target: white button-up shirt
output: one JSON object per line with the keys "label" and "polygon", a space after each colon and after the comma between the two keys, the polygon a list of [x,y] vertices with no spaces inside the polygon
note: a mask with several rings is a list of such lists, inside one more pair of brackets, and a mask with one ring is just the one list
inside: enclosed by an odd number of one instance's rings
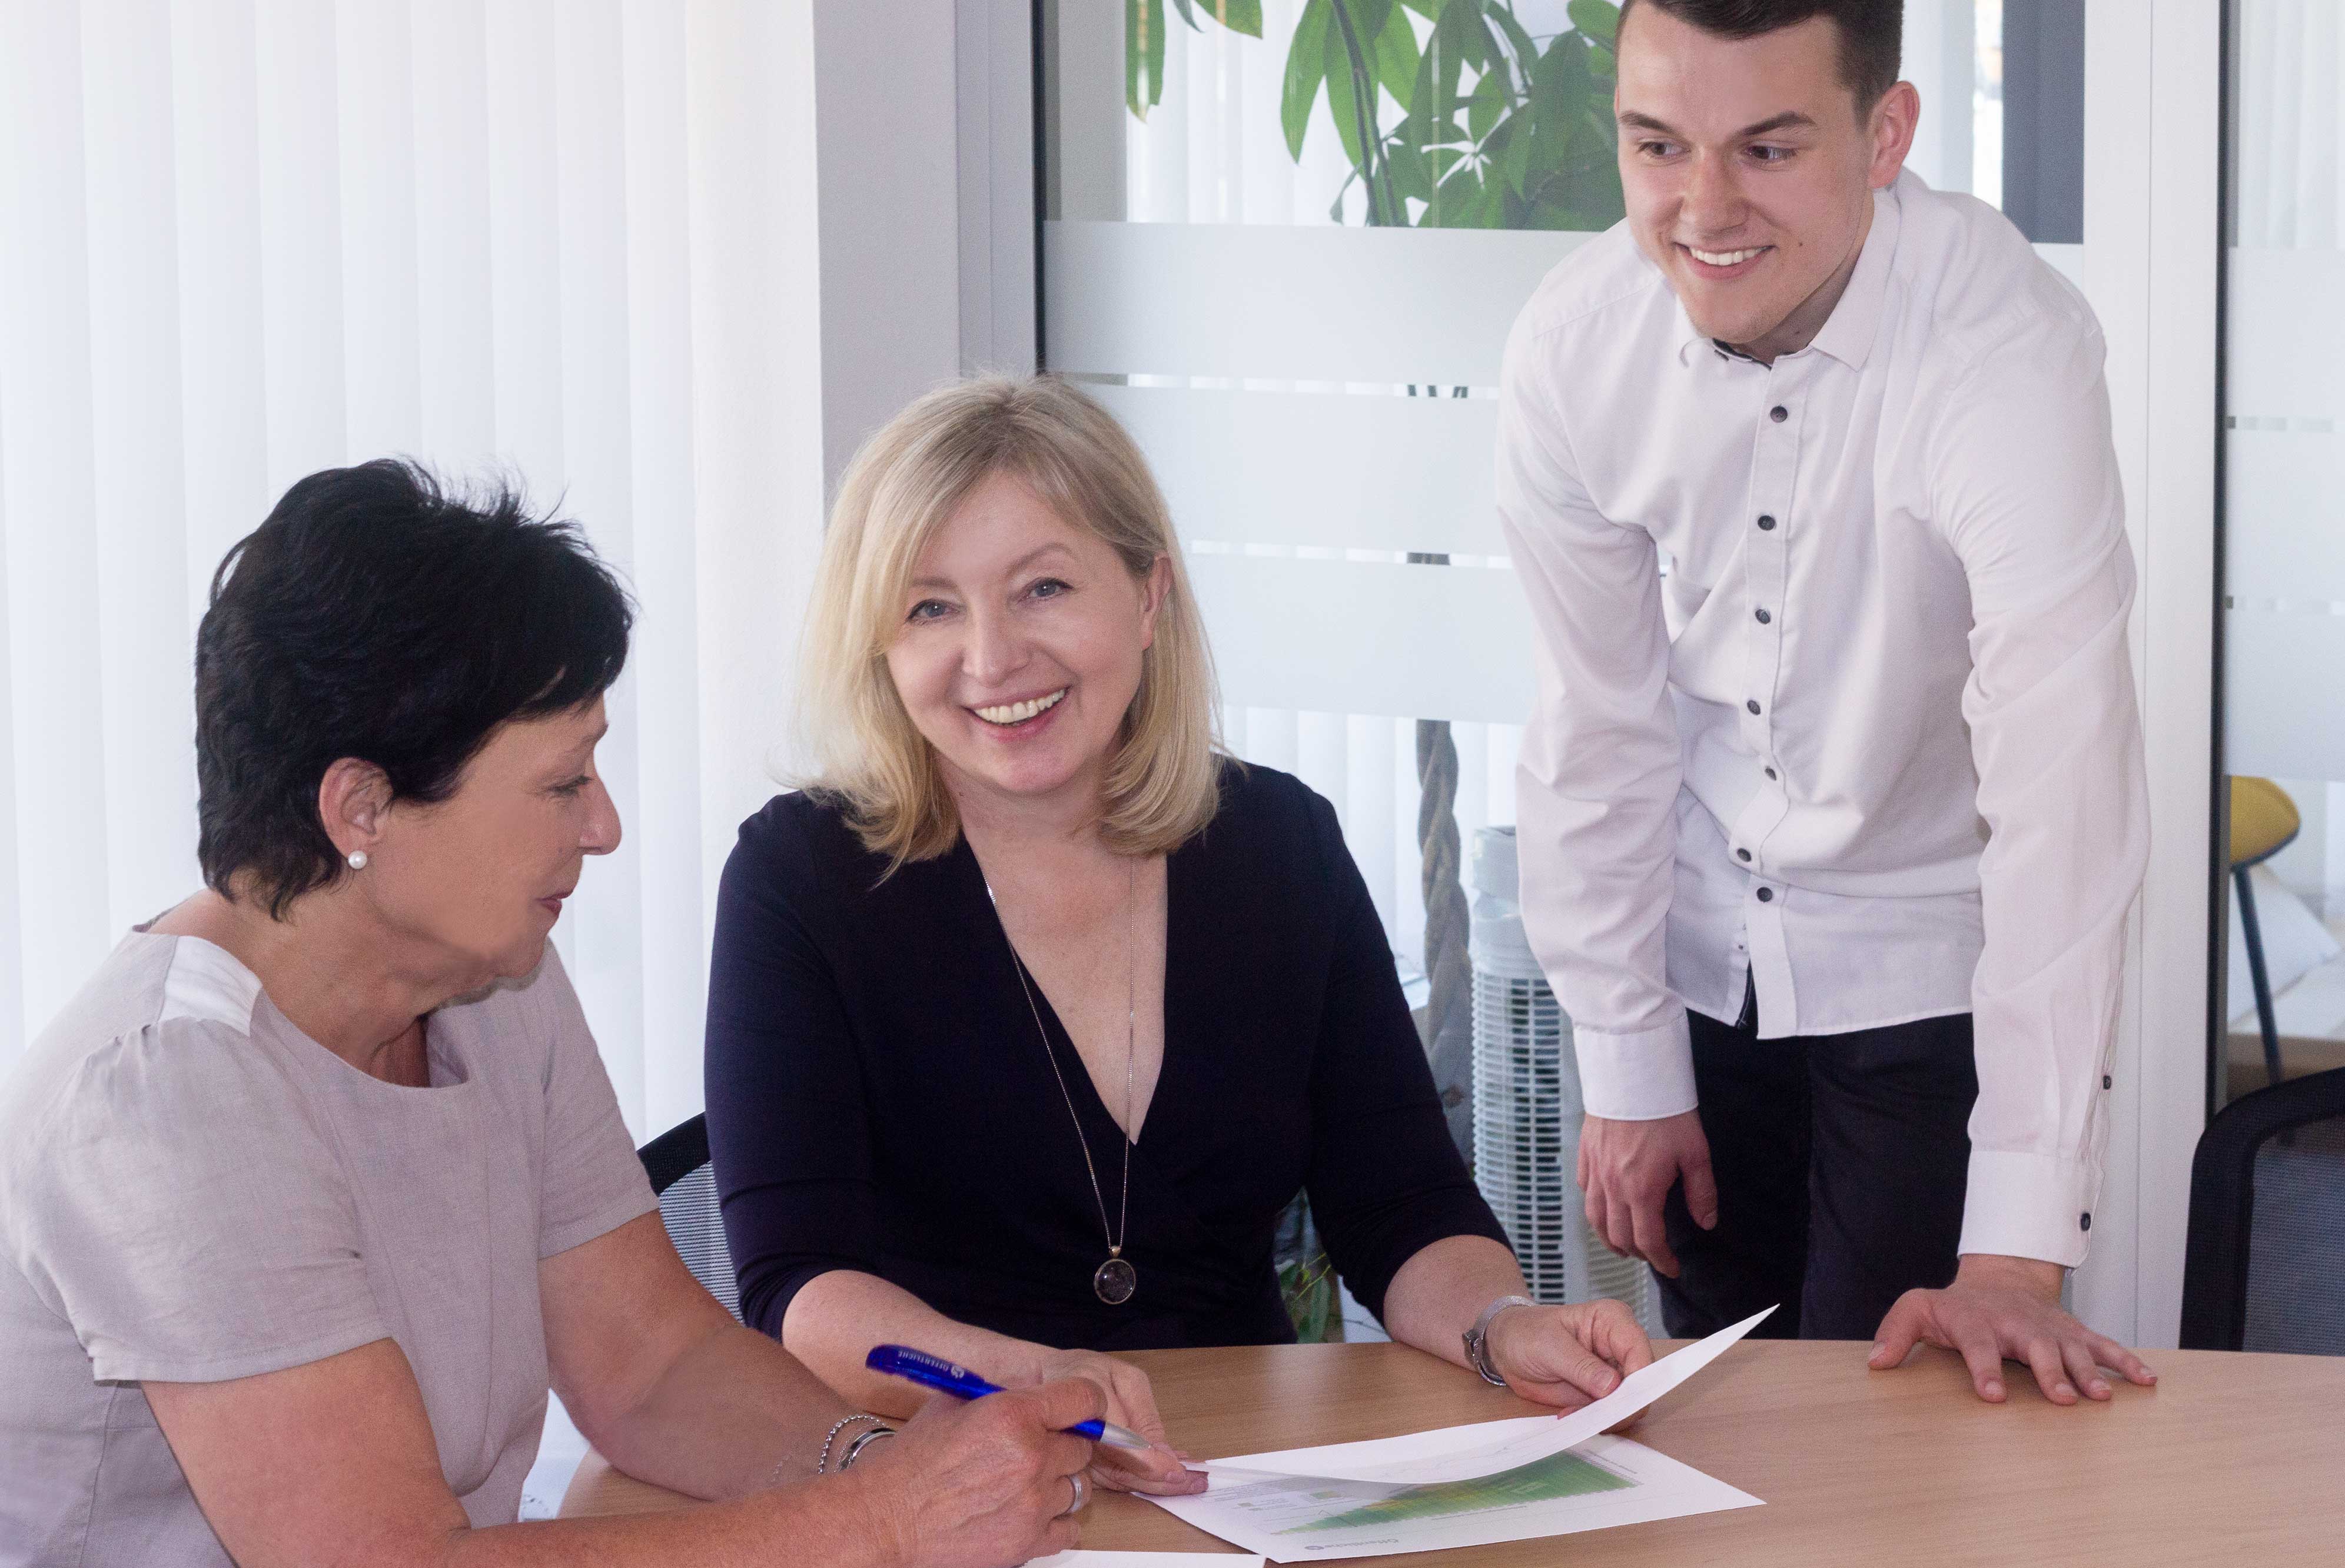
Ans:
{"label": "white button-up shirt", "polygon": [[2126,917],[2147,865],[2147,792],[2125,625],[2135,585],[2102,371],[2105,342],[2088,306],[1997,212],[1967,197],[1933,192],[1909,173],[1883,193],[1847,290],[1810,347],[1765,365],[1723,351],[1696,331],[1661,274],[1618,226],[1558,266],[1518,319],[1505,358],[1497,463],[1497,504],[1536,625],[1538,702],[1525,735],[1518,783],[1525,926],[1574,1028],[1587,1110],[1604,1118],[1658,1119],[1696,1106],[1686,1008],[1731,1022],[1754,981],[1761,1038],[1826,1035],[1970,1011],[1979,1079],[1961,1250],[2081,1262],[2101,1175]]}

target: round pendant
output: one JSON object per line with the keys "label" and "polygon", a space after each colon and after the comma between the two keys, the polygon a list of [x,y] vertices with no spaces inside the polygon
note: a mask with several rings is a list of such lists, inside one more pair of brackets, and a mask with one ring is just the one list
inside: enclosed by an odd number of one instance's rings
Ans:
{"label": "round pendant", "polygon": [[1110,1257],[1095,1272],[1093,1280],[1095,1292],[1103,1302],[1112,1305],[1119,1305],[1130,1300],[1136,1289],[1136,1272],[1132,1263],[1119,1257]]}

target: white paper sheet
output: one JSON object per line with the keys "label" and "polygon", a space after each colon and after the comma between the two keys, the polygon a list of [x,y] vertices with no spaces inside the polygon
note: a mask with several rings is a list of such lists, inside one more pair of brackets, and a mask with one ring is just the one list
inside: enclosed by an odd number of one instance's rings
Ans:
{"label": "white paper sheet", "polygon": [[1556,1453],[1494,1477],[1417,1486],[1300,1476],[1215,1472],[1205,1494],[1148,1499],[1194,1526],[1279,1563],[1394,1554],[1546,1537],[1760,1504],[1761,1501],[1629,1440],[1599,1435],[1568,1452]]}
{"label": "white paper sheet", "polygon": [[1097,1551],[1076,1549],[1030,1561],[1025,1568],[1264,1568],[1264,1556],[1220,1553]]}
{"label": "white paper sheet", "polygon": [[1564,1416],[1538,1416],[1436,1429],[1392,1438],[1251,1454],[1203,1462],[1191,1466],[1235,1482],[1264,1476],[1304,1477],[1405,1485],[1423,1485],[1475,1480],[1510,1471],[1580,1445],[1646,1408],[1707,1366],[1776,1310],[1772,1307],[1630,1374],[1610,1395]]}

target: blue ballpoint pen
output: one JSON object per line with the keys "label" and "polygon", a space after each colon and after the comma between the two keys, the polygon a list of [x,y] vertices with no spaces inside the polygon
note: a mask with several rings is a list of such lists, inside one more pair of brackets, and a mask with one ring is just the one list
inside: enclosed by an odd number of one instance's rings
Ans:
{"label": "blue ballpoint pen", "polygon": [[[966,1368],[919,1351],[898,1345],[879,1345],[868,1351],[866,1363],[868,1370],[910,1381],[964,1401],[1003,1391]],[[1092,1419],[1065,1430],[1093,1441],[1132,1449],[1145,1449],[1154,1446],[1148,1440],[1115,1423]]]}

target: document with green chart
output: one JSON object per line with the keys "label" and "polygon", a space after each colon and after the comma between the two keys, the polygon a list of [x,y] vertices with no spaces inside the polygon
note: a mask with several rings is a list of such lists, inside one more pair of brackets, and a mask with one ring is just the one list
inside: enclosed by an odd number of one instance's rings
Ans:
{"label": "document with green chart", "polygon": [[1278,1563],[1390,1554],[1543,1537],[1759,1504],[1761,1501],[1630,1440],[1601,1434],[1700,1371],[1767,1315],[1762,1313],[1634,1373],[1612,1395],[1574,1414],[1478,1423],[1366,1442],[1234,1457],[1203,1463],[1213,1482],[1204,1494],[1149,1500],[1201,1529]]}

